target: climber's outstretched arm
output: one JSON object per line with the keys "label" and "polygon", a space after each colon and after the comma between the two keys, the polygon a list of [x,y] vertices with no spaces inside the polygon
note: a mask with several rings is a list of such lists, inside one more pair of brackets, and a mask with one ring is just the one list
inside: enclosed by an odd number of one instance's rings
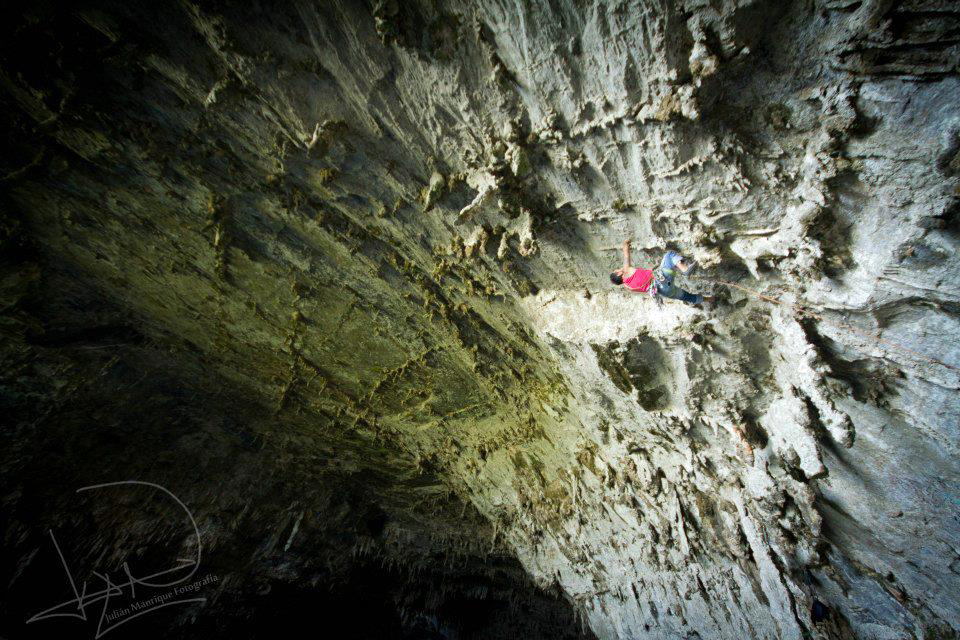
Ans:
{"label": "climber's outstretched arm", "polygon": [[623,269],[626,270],[632,268],[631,261],[631,239],[625,239],[622,245],[623,257]]}

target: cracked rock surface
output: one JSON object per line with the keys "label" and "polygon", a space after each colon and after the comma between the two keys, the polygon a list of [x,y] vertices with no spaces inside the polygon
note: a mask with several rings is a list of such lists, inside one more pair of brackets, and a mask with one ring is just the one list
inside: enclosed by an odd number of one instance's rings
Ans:
{"label": "cracked rock surface", "polygon": [[[0,42],[0,247],[3,566],[2,634],[30,638],[44,577],[58,571],[46,532],[55,528],[82,569],[120,565],[137,547],[145,563],[190,552],[179,525],[118,495],[78,499],[79,486],[132,478],[163,484],[191,506],[218,582],[207,604],[163,615],[149,631],[169,637],[263,637],[274,617],[320,614],[341,637],[482,638],[951,638],[960,634],[960,342],[960,75],[960,9],[943,0],[689,0],[629,2],[296,2],[283,6],[184,2],[161,7],[102,2],[66,7],[36,3],[5,5]],[[651,268],[671,248],[698,261],[681,287],[719,297],[711,310],[652,300],[609,285],[623,238],[633,237],[635,262]]]}

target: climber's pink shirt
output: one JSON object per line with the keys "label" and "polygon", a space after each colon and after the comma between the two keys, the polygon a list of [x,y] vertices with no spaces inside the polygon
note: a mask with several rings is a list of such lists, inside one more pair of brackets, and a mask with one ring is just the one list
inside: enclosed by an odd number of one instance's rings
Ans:
{"label": "climber's pink shirt", "polygon": [[649,289],[653,274],[652,270],[641,269],[637,268],[630,277],[623,280],[623,285],[634,291],[641,292],[647,292]]}

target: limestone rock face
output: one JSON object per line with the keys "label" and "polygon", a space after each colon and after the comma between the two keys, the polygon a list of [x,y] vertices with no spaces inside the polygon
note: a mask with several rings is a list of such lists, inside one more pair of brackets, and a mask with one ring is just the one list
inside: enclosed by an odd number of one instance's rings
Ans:
{"label": "limestone rock face", "polygon": [[[406,637],[559,637],[593,633],[599,638],[940,638],[960,633],[960,257],[960,76],[960,10],[941,0],[452,2],[184,3],[173,6],[13,7],[3,23],[0,82],[6,152],[1,159],[3,268],[3,451],[5,574],[11,590],[25,581],[50,526],[75,526],[77,556],[119,558],[124,544],[144,544],[145,515],[103,515],[111,533],[69,519],[74,486],[132,477],[175,485],[195,511],[224,583],[210,608],[168,624],[187,633],[198,618],[220,631],[233,610],[273,606],[270,594],[332,581],[346,603],[370,580]],[[609,285],[625,236],[633,239],[635,264],[652,267],[669,248],[696,259],[698,270],[677,284],[718,298],[709,310],[636,295]],[[8,597],[6,625],[33,604]],[[463,623],[480,601],[490,616]]]}

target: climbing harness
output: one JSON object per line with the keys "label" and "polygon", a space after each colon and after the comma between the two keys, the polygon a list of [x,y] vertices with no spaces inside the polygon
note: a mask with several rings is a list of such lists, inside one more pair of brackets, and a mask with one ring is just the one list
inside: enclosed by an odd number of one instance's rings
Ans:
{"label": "climbing harness", "polygon": [[960,371],[960,367],[952,365],[904,346],[899,343],[892,342],[879,337],[879,331],[874,333],[869,332],[844,322],[834,320],[827,318],[822,314],[800,305],[787,303],[744,286],[721,280],[699,277],[698,280],[735,288],[771,303],[790,309],[799,314],[838,328],[847,330],[873,340],[891,349],[901,351],[921,360],[940,365],[951,370]]}
{"label": "climbing harness", "polygon": [[659,291],[661,284],[664,280],[663,275],[660,268],[658,267],[653,270],[651,283],[649,288],[649,292],[652,298],[660,309],[664,306],[663,298]]}

